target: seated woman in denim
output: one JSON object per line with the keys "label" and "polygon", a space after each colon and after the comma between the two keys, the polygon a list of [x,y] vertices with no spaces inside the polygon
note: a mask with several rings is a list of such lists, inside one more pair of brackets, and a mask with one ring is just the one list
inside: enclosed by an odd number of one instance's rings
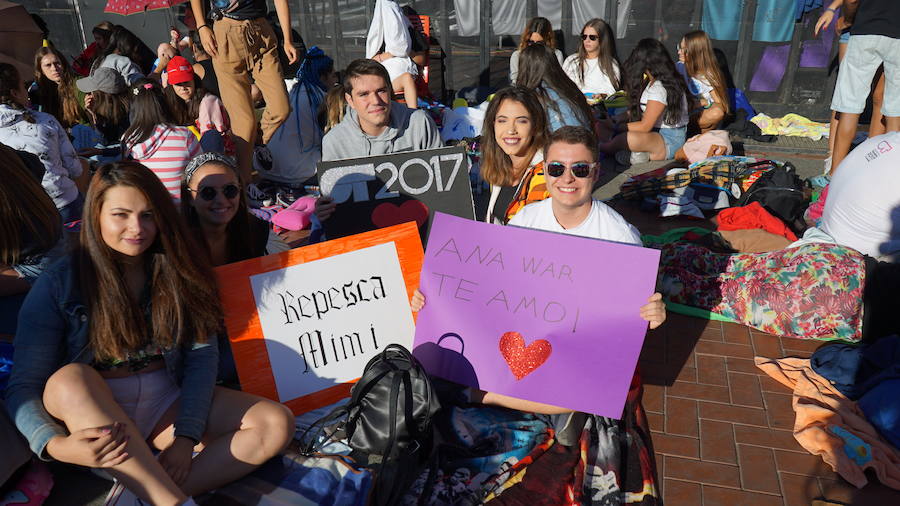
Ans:
{"label": "seated woman in denim", "polygon": [[[249,394],[215,387],[218,336],[222,319],[214,277],[183,224],[167,191],[151,171],[135,161],[103,165],[94,176],[87,197],[80,240],[73,252],[48,268],[32,288],[19,315],[22,331],[16,336],[14,365],[7,392],[8,410],[35,453],[42,458],[107,469],[127,492],[155,505],[195,504],[190,497],[240,478],[285,448],[294,433],[294,419],[287,407]],[[202,451],[192,460],[192,451],[202,442]],[[150,447],[162,452],[155,458]]]}
{"label": "seated woman in denim", "polygon": [[4,177],[0,178],[0,335],[14,335],[19,310],[29,289],[46,266],[61,248],[62,224],[60,213],[41,185],[40,175],[30,172],[17,152],[0,143],[0,167],[4,167]]}

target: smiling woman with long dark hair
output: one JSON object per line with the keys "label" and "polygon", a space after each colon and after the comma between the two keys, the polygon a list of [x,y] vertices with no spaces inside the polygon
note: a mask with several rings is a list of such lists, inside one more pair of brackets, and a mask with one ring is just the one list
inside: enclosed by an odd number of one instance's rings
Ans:
{"label": "smiling woman with long dark hair", "polygon": [[[23,330],[15,336],[15,363],[7,391],[8,409],[36,454],[69,463],[106,469],[131,493],[152,504],[193,505],[192,496],[238,479],[283,449],[294,435],[294,416],[282,405],[241,392],[215,387],[218,336],[222,317],[214,275],[178,215],[172,200],[157,177],[138,162],[123,162],[101,166],[95,175],[88,193],[79,244],[74,251],[47,269],[31,290],[19,315]],[[202,440],[204,444],[196,459],[191,453]],[[162,450],[157,458],[150,449]]]}

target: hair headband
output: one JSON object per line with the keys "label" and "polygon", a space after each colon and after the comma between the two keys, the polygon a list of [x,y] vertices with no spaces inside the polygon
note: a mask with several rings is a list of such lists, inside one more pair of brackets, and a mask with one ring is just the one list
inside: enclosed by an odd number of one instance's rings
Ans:
{"label": "hair headband", "polygon": [[207,152],[196,156],[189,162],[184,171],[182,180],[185,185],[188,185],[197,169],[210,162],[217,162],[227,166],[237,173],[236,162],[230,157],[217,152]]}

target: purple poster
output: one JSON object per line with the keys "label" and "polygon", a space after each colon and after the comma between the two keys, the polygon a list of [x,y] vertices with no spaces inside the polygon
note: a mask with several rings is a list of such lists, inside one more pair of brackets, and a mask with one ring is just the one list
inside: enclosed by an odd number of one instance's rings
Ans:
{"label": "purple poster", "polygon": [[620,418],[648,325],[638,313],[654,290],[659,254],[657,250],[548,232],[482,223],[438,213],[434,217],[419,286],[427,301],[418,318],[413,352],[430,373],[482,390],[614,418]]}

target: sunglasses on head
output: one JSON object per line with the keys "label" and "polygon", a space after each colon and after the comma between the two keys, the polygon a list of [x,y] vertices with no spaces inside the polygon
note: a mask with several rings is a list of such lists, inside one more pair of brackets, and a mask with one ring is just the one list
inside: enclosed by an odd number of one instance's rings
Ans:
{"label": "sunglasses on head", "polygon": [[[581,162],[577,162],[568,166],[571,170],[574,176],[578,178],[584,178],[589,177],[596,163]],[[560,162],[551,162],[546,165],[547,176],[556,177],[561,177],[564,173],[567,166]]]}
{"label": "sunglasses on head", "polygon": [[[210,186],[206,186],[197,190],[189,189],[189,191],[195,192],[199,197],[206,201],[213,201],[219,192],[219,190]],[[228,199],[233,199],[239,195],[240,189],[236,184],[228,184],[221,188],[222,194]]]}
{"label": "sunglasses on head", "polygon": [[541,44],[539,45],[544,45],[546,44],[542,41],[540,41],[528,40],[527,43],[528,46],[536,45]]}
{"label": "sunglasses on head", "polygon": [[581,39],[584,40],[590,39],[592,41],[596,41],[600,38],[599,37],[598,35],[590,34],[581,34]]}

